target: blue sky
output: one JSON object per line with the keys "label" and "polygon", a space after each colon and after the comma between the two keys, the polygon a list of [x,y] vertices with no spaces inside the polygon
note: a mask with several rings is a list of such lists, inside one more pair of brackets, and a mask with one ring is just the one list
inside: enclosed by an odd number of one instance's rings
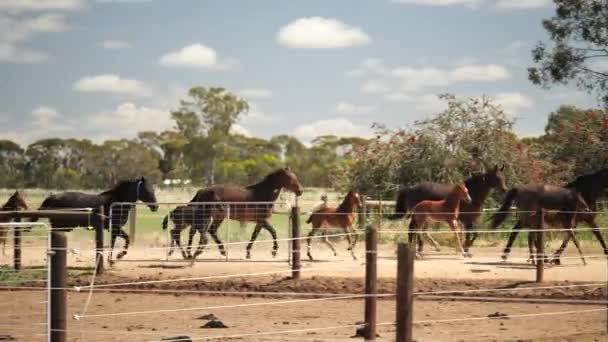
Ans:
{"label": "blue sky", "polygon": [[87,137],[97,141],[110,138],[133,138],[138,131],[170,129],[169,110],[176,107],[191,85],[222,86],[240,94],[251,102],[252,110],[234,130],[263,138],[279,134],[293,134],[306,141],[318,134],[367,135],[373,122],[385,123],[390,127],[403,126],[441,111],[444,107],[435,94],[450,92],[460,96],[492,96],[517,119],[516,131],[524,136],[542,133],[548,113],[565,103],[586,107],[595,105],[595,99],[572,86],[546,90],[530,85],[525,69],[531,65],[530,51],[535,42],[546,39],[540,20],[552,15],[552,2],[545,0],[331,0],[284,1],[276,0],[171,0],[3,0],[0,4],[0,137],[26,143],[44,137]]}

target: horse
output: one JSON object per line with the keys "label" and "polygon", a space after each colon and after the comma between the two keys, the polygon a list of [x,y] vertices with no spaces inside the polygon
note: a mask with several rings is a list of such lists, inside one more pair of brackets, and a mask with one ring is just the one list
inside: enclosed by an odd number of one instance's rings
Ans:
{"label": "horse", "polygon": [[[361,202],[360,195],[356,192],[351,190],[347,194],[341,204],[336,208],[323,205],[312,213],[306,222],[312,225],[312,229],[309,233],[307,239],[307,254],[310,260],[314,260],[311,254],[311,239],[317,231],[332,227],[339,227],[343,229],[346,234],[346,238],[349,244],[349,250],[354,260],[358,260],[354,252],[354,248],[357,241],[357,236],[354,237],[354,242],[351,238],[352,231],[352,225],[355,220],[356,209],[361,209]],[[328,245],[333,252],[336,257],[337,252],[325,234],[322,241]]]}
{"label": "horse", "polygon": [[[22,193],[16,190],[7,201],[0,209],[0,223],[6,223],[11,221],[10,215],[5,214],[1,211],[14,211],[22,209],[27,211],[28,206],[24,198]],[[6,256],[6,250],[5,252],[7,238],[9,230],[9,227],[0,226],[0,244],[2,244],[2,254]]]}
{"label": "horse", "polygon": [[[502,173],[504,169],[504,165],[500,168],[496,165],[485,173],[475,173],[464,182],[472,200],[469,204],[462,200],[460,204],[458,220],[462,223],[465,229],[465,242],[464,249],[466,256],[471,257],[472,255],[469,250],[478,235],[475,231],[475,223],[481,215],[482,208],[485,201],[489,194],[490,190],[497,189],[503,192],[507,190]],[[453,185],[425,182],[412,187],[401,189],[397,196],[395,209],[395,213],[389,217],[389,220],[395,220],[403,218],[419,202],[425,200],[441,200],[446,198],[448,194],[453,189]],[[428,233],[424,235],[438,248],[431,236]],[[413,223],[410,221],[410,230],[414,229]],[[419,239],[419,243],[422,243],[422,239]]]}
{"label": "horse", "polygon": [[[108,260],[112,262],[112,252],[117,236],[121,237],[125,242],[124,250],[117,255],[118,260],[126,255],[129,245],[129,237],[122,228],[127,221],[132,205],[126,203],[145,202],[152,212],[158,211],[158,204],[152,184],[146,178],[142,177],[138,179],[121,181],[111,189],[98,194],[90,194],[79,192],[65,192],[52,195],[46,198],[38,210],[86,208],[92,208],[92,218],[80,216],[65,216],[58,218],[50,218],[50,226],[65,231],[70,231],[76,227],[89,227],[110,229],[111,235],[111,248]],[[110,206],[114,203],[124,203],[112,206],[112,216],[110,217]],[[102,215],[108,219],[102,224]],[[100,207],[103,207],[103,212],[100,212]]]}
{"label": "horse", "polygon": [[[223,244],[217,235],[217,231],[222,222],[227,218],[238,221],[242,224],[246,222],[255,222],[256,224],[250,240],[246,248],[246,258],[251,259],[251,249],[262,228],[266,229],[271,234],[273,241],[272,257],[276,257],[278,249],[277,237],[275,229],[269,222],[272,213],[273,203],[278,197],[282,189],[293,192],[299,197],[303,192],[303,188],[294,172],[288,167],[283,167],[269,174],[261,181],[255,184],[244,187],[235,185],[215,185],[198,191],[190,203],[203,203],[226,202],[222,210],[203,210],[201,225],[197,225],[197,229],[201,235],[198,248],[192,258],[199,256],[205,247],[204,243],[204,233],[209,232],[219,248],[221,255],[225,256],[226,252]],[[189,248],[195,231],[191,230],[188,244]],[[206,225],[211,221],[210,227]],[[203,208],[194,204],[196,207]]]}
{"label": "horse", "polygon": [[[531,184],[513,188],[508,191],[502,204],[498,212],[493,215],[491,221],[491,228],[494,229],[504,222],[508,215],[513,202],[521,213],[518,221],[513,229],[515,231],[519,231],[525,226],[538,230],[543,229],[538,224],[538,219],[535,214],[541,209],[556,211],[554,218],[550,219],[555,223],[559,223],[563,228],[568,229],[567,233],[575,240],[575,244],[579,246],[573,231],[576,222],[577,212],[585,211],[589,210],[588,206],[584,199],[578,191],[572,188],[567,188],[553,185],[539,184]],[[540,256],[548,262],[547,258],[544,253],[544,246],[538,243],[541,232],[532,235],[528,242],[531,263],[536,262],[534,256]],[[506,260],[516,234],[511,236],[502,256],[502,260]],[[536,253],[533,253],[533,238],[536,238]]]}
{"label": "horse", "polygon": [[[458,232],[458,220],[460,208],[460,202],[464,201],[468,203],[472,202],[469,192],[465,184],[453,185],[452,189],[445,199],[439,200],[424,200],[415,205],[410,214],[412,218],[414,229],[409,231],[408,238],[410,244],[413,240],[415,235],[415,231],[424,231],[428,222],[446,222],[454,234],[460,251],[464,257],[466,254],[463,248],[462,242]],[[422,239],[418,239],[418,255],[422,257],[423,248]]]}
{"label": "horse", "polygon": [[[187,250],[183,249],[180,242],[181,232],[190,225],[191,236],[193,236],[196,231],[201,231],[208,225],[209,215],[205,215],[204,212],[214,207],[220,210],[224,209],[222,205],[210,206],[205,204],[201,205],[187,204],[189,205],[184,205],[178,206],[165,216],[162,222],[162,229],[167,230],[169,219],[173,222],[174,228],[170,230],[171,239],[168,256],[172,256],[175,245],[179,248],[184,259],[193,259],[191,252],[191,238]],[[207,239],[205,235],[201,233],[201,244],[206,245],[207,243]],[[214,200],[219,202],[219,197]]]}
{"label": "horse", "polygon": [[[596,222],[597,212],[597,201],[608,186],[608,168],[604,168],[593,173],[582,175],[564,186],[565,188],[574,189],[583,197],[591,212],[579,213],[576,216],[575,227],[582,222],[586,223],[591,228],[594,235],[601,245],[605,255],[608,255],[608,249],[600,231],[599,226]],[[506,261],[512,245],[523,225],[519,222],[517,222],[511,233],[502,257]],[[555,252],[551,262],[555,264],[561,264],[560,256],[566,247],[571,238],[571,234],[567,234],[561,246]],[[547,215],[547,223],[552,223],[559,224],[559,222],[555,222],[554,215]],[[577,241],[573,239],[576,245]]]}

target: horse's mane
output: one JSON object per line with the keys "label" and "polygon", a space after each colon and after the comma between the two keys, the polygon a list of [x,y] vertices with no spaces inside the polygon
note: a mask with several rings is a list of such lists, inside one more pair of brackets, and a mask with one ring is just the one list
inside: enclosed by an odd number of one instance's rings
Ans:
{"label": "horse's mane", "polygon": [[341,203],[336,209],[336,212],[345,212],[347,206],[349,205],[350,201],[347,201],[349,198],[354,196],[354,192],[350,191],[349,191],[342,202]]}
{"label": "horse's mane", "polygon": [[262,180],[258,182],[247,186],[246,188],[249,189],[255,188],[262,185],[267,183],[277,174],[283,170],[284,169],[278,169],[265,176]]}
{"label": "horse's mane", "polygon": [[102,195],[107,195],[112,194],[129,187],[130,186],[134,183],[140,180],[136,179],[129,179],[127,180],[122,180],[118,182],[115,186],[110,189],[99,194]]}

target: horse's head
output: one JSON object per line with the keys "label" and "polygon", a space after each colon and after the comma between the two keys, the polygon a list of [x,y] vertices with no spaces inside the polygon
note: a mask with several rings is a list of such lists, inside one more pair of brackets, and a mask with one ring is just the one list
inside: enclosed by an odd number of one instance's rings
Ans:
{"label": "horse's head", "polygon": [[23,195],[21,192],[16,190],[13,194],[9,199],[7,203],[7,206],[16,210],[22,209],[27,210],[28,208],[27,203],[26,203]]}
{"label": "horse's head", "polygon": [[147,204],[151,211],[156,212],[158,209],[158,205],[153,186],[146,178],[142,177],[135,181],[136,201],[141,201]]}
{"label": "horse's head", "polygon": [[505,167],[504,163],[500,169],[497,164],[489,171],[483,174],[484,180],[486,185],[492,188],[496,188],[504,192],[508,190],[505,183],[502,173]]}
{"label": "horse's head", "polygon": [[358,192],[351,190],[347,193],[346,198],[346,200],[351,203],[353,207],[359,209],[362,207],[362,203],[360,194]]}
{"label": "horse's head", "polygon": [[288,190],[295,193],[297,196],[301,196],[303,192],[303,187],[295,174],[289,167],[278,169],[273,175],[276,179],[280,187]]}
{"label": "horse's head", "polygon": [[455,186],[454,191],[455,192],[458,194],[460,199],[466,201],[464,202],[470,203],[473,201],[472,200],[469,194],[469,192],[465,184],[459,184]]}

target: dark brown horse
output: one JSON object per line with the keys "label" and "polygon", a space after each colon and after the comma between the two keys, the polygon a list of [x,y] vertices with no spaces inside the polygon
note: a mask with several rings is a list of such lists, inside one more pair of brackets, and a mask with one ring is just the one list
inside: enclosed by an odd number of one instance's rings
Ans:
{"label": "dark brown horse", "polygon": [[[307,237],[307,254],[310,260],[314,260],[311,254],[311,239],[316,232],[326,230],[327,228],[336,227],[342,228],[346,234],[346,238],[349,244],[349,250],[354,260],[358,260],[354,253],[354,248],[357,241],[357,235],[352,239],[350,234],[353,234],[352,226],[356,217],[356,210],[361,208],[361,202],[360,195],[356,192],[351,190],[347,194],[341,204],[336,208],[323,205],[311,214],[306,223],[312,224],[312,228]],[[328,245],[335,255],[337,255],[336,251],[327,236],[323,236],[324,243]]]}
{"label": "dark brown horse", "polygon": [[[146,178],[142,177],[138,179],[121,181],[111,189],[98,194],[90,194],[79,192],[65,192],[52,195],[46,198],[41,205],[40,210],[88,208],[92,208],[94,216],[92,220],[87,216],[80,216],[57,218],[50,219],[51,227],[69,231],[76,227],[98,227],[102,225],[104,229],[110,229],[111,237],[111,248],[108,258],[112,263],[112,252],[118,235],[125,240],[124,249],[117,256],[117,260],[126,255],[129,245],[129,237],[122,228],[128,219],[129,212],[133,206],[132,203],[139,201],[145,202],[152,211],[158,211],[158,206],[153,186]],[[101,218],[102,214],[108,218],[103,224]],[[110,206],[115,203],[111,216],[110,218]],[[104,213],[99,212],[103,206]]]}
{"label": "dark brown horse", "polygon": [[[458,248],[464,257],[465,253],[459,233],[458,222],[460,203],[462,202],[471,203],[472,201],[467,188],[464,184],[452,185],[452,189],[445,199],[439,200],[424,200],[415,205],[411,212],[414,229],[409,231],[409,242],[413,242],[416,231],[425,231],[427,224],[431,222],[444,222],[448,224],[455,236]],[[418,254],[421,258],[423,251],[422,238],[417,238],[418,244]]]}
{"label": "dark brown horse", "polygon": [[[497,165],[490,170],[484,173],[478,173],[467,179],[464,183],[468,190],[472,200],[469,204],[463,201],[460,204],[458,220],[463,224],[465,231],[465,238],[464,251],[467,256],[471,256],[469,250],[477,236],[475,229],[475,223],[481,215],[483,205],[488,196],[491,189],[507,190],[501,171],[504,170],[504,165],[500,170]],[[391,220],[395,220],[403,218],[418,203],[424,200],[440,200],[445,199],[448,194],[453,189],[453,185],[448,184],[428,183],[419,184],[413,187],[405,188],[399,191],[396,202],[395,213],[388,218]],[[414,228],[413,223],[410,222],[410,230]],[[423,239],[418,239],[420,244]]]}
{"label": "dark brown horse", "polygon": [[[2,211],[14,211],[22,209],[27,210],[28,207],[21,192],[15,191],[7,201],[0,209],[0,223],[6,223],[11,221],[10,215],[3,214]],[[2,244],[2,254],[5,255],[5,250],[8,233],[10,229],[8,227],[4,227],[0,226],[0,244]]]}
{"label": "dark brown horse", "polygon": [[[586,213],[579,213],[576,217],[575,227],[580,223],[585,223],[591,228],[594,235],[601,245],[605,255],[608,255],[608,249],[600,231],[599,226],[596,222],[597,212],[597,202],[602,196],[608,186],[608,168],[604,168],[596,172],[580,176],[565,186],[567,188],[573,189],[579,192],[589,207],[590,212]],[[513,244],[519,232],[523,226],[521,222],[518,221],[513,228],[503,254],[502,258],[506,260]],[[561,264],[560,258],[561,254],[566,247],[571,238],[571,234],[567,234],[562,244],[555,253],[552,262],[556,264]],[[553,219],[549,218],[546,223],[552,223]],[[578,241],[572,240],[576,243]]]}
{"label": "dark brown horse", "polygon": [[[298,197],[302,194],[303,188],[294,172],[288,166],[277,170],[266,176],[262,181],[246,187],[234,185],[217,185],[199,190],[190,203],[207,203],[222,202],[222,209],[208,210],[203,209],[202,224],[195,226],[201,235],[200,242],[204,242],[204,233],[208,231],[216,243],[222,255],[227,255],[224,246],[217,234],[218,229],[222,222],[227,218],[241,222],[255,222],[256,224],[249,243],[246,248],[248,260],[251,256],[251,248],[262,228],[266,229],[271,235],[273,239],[272,255],[276,256],[278,247],[276,231],[269,221],[272,214],[273,203],[278,197],[282,189],[294,192]],[[194,258],[201,254],[204,248],[204,244],[200,244],[193,257]],[[191,245],[194,232],[192,229],[188,245]],[[202,225],[211,220],[209,227]]]}
{"label": "dark brown horse", "polygon": [[[518,230],[525,226],[529,227],[534,230],[538,230],[543,229],[538,224],[537,212],[541,209],[556,211],[554,220],[559,221],[563,229],[569,229],[568,234],[575,238],[573,230],[576,222],[577,212],[588,211],[588,206],[581,194],[574,189],[566,188],[557,186],[540,184],[533,184],[514,188],[508,191],[504,201],[498,212],[492,216],[491,228],[494,229],[500,225],[507,217],[514,202],[519,212]],[[537,237],[543,232],[530,232],[534,238],[529,239],[530,260],[533,262],[536,260],[535,256],[547,259],[544,253],[544,246],[538,242],[541,240]],[[533,241],[536,241],[536,253],[533,252]],[[502,259],[506,259],[507,249],[506,249]]]}

